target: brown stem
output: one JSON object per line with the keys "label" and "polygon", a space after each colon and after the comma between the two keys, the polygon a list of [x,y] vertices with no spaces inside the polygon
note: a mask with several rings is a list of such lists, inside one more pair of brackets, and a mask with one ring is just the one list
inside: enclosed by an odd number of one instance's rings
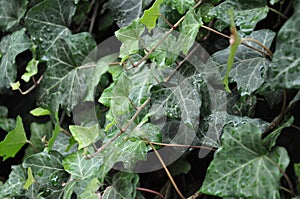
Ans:
{"label": "brown stem", "polygon": [[138,187],[137,186],[136,190],[147,192],[154,194],[158,196],[162,199],[165,199],[165,197],[160,193],[156,191],[150,189]]}
{"label": "brown stem", "polygon": [[214,151],[216,150],[215,148],[206,146],[195,146],[189,145],[175,144],[161,143],[155,142],[151,142],[151,144],[160,146],[175,147],[189,148],[202,149]]}
{"label": "brown stem", "polygon": [[100,2],[96,2],[95,6],[91,20],[90,26],[89,29],[89,33],[92,33],[94,25],[98,10],[100,4],[98,3]]}
{"label": "brown stem", "polygon": [[26,91],[22,91],[20,88],[18,89],[21,94],[24,95],[28,94],[29,93],[37,87],[40,83],[43,78],[43,74],[34,84],[35,85],[33,85],[28,89]]}

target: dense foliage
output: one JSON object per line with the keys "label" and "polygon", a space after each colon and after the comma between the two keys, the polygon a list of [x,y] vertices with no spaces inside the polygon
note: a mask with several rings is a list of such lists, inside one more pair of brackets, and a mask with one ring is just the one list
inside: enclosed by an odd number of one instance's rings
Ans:
{"label": "dense foliage", "polygon": [[32,199],[77,198],[131,199],[138,198],[191,198],[260,199],[299,198],[300,184],[299,144],[300,138],[300,118],[299,109],[300,90],[300,2],[283,0],[109,0],[0,0],[1,61],[0,66],[0,147],[1,165],[0,198],[28,198]]}

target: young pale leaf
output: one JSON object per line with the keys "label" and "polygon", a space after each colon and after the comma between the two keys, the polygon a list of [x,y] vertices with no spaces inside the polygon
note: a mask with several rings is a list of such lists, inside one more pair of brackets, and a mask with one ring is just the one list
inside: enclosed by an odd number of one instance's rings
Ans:
{"label": "young pale leaf", "polygon": [[249,32],[253,31],[257,23],[262,20],[267,16],[269,10],[266,1],[256,0],[248,1],[246,4],[244,0],[227,0],[217,6],[210,11],[209,14],[215,17],[229,25],[230,23],[230,19],[227,15],[229,9],[233,8],[235,21],[236,26],[240,27],[241,31],[245,32]]}
{"label": "young pale leaf", "polygon": [[25,169],[31,167],[33,175],[39,187],[40,191],[44,191],[48,190],[47,192],[49,193],[48,198],[59,198],[62,194],[62,188],[63,183],[67,181],[68,175],[65,171],[62,165],[62,161],[63,157],[62,155],[55,151],[48,152],[44,151],[45,152],[38,153],[31,156],[24,160],[22,165]]}
{"label": "young pale leaf", "polygon": [[197,17],[194,9],[190,9],[186,14],[181,26],[180,27],[180,34],[178,40],[179,44],[176,45],[181,45],[182,51],[185,55],[187,55],[189,50],[193,45],[195,41],[196,37],[198,33],[199,28],[201,27],[203,23],[201,17],[200,19]]}
{"label": "young pale leaf", "polygon": [[152,7],[145,11],[144,10],[144,14],[140,20],[140,22],[146,26],[149,32],[154,28],[155,28],[157,19],[160,15],[160,6],[163,2],[163,0],[156,0],[152,6]]}
{"label": "young pale leaf", "polygon": [[7,181],[6,181],[4,185],[0,186],[0,198],[11,197],[21,197],[25,195],[25,191],[23,188],[24,185],[26,181],[26,172],[24,168],[20,165],[15,166],[14,164],[12,167],[12,170]]}
{"label": "young pale leaf", "polygon": [[272,65],[270,69],[270,75],[269,80],[271,85],[276,88],[278,87],[283,88],[291,88],[300,89],[300,48],[299,44],[300,40],[300,28],[299,24],[300,16],[300,3],[297,2],[293,16],[289,18],[287,22],[283,25],[278,34],[276,45],[276,50],[274,54],[273,59]]}
{"label": "young pale leaf", "polygon": [[140,17],[142,13],[143,1],[144,0],[109,0],[104,6],[104,8],[108,8],[109,9],[113,12],[115,20],[117,21],[117,25],[120,27],[124,27],[128,25],[134,20]]}
{"label": "young pale leaf", "polygon": [[139,22],[141,21],[137,20],[134,20],[131,24],[127,26],[122,28],[115,32],[116,37],[122,42],[122,45],[120,49],[120,53],[119,57],[123,58],[136,52],[141,48],[139,45],[140,38],[145,29],[144,25]]}
{"label": "young pale leaf", "polygon": [[41,83],[39,93],[39,100],[43,106],[50,106],[51,104],[55,104],[54,111],[58,110],[59,104],[63,108],[65,108],[67,112],[70,112],[77,104],[83,100],[86,94],[88,86],[88,79],[92,76],[94,69],[90,64],[87,66],[84,60],[90,61],[89,54],[95,48],[96,44],[90,33],[80,33],[57,41],[52,46],[48,53],[50,59],[47,63],[48,67],[44,75],[44,79]]}
{"label": "young pale leaf", "polygon": [[13,91],[14,90],[18,90],[20,87],[20,82],[18,81],[14,83],[10,83],[10,85]]}
{"label": "young pale leaf", "polygon": [[8,132],[14,129],[16,125],[15,124],[15,120],[10,118],[7,118],[8,113],[8,109],[4,106],[0,106],[0,128]]}
{"label": "young pale leaf", "polygon": [[50,49],[55,48],[56,41],[67,36],[72,32],[67,28],[70,24],[76,8],[74,4],[73,0],[66,0],[62,1],[58,0],[46,0],[37,4],[30,9],[27,14],[25,20],[25,26],[28,30],[32,37],[32,40],[37,44],[38,48],[38,55],[40,56],[44,55],[43,59],[47,60],[50,58],[45,55]]}
{"label": "young pale leaf", "polygon": [[81,194],[80,195],[78,198],[79,199],[88,199],[86,198],[93,199],[97,199],[99,198],[96,192],[97,192],[98,188],[99,188],[100,184],[99,180],[97,178],[93,178],[86,188],[85,187],[85,191]]}
{"label": "young pale leaf", "polygon": [[38,67],[39,61],[34,59],[32,59],[27,65],[26,70],[27,72],[22,75],[21,78],[22,79],[26,82],[28,82],[32,76],[36,75],[38,71]]}
{"label": "young pale leaf", "polygon": [[0,67],[0,89],[6,88],[10,88],[10,83],[14,83],[16,79],[17,75],[16,62],[15,60],[17,55],[29,49],[30,49],[33,44],[30,39],[26,36],[24,28],[20,30],[13,33],[10,38],[8,48],[7,46],[6,52],[2,58],[1,60]]}
{"label": "young pale leaf", "polygon": [[55,126],[52,132],[52,136],[49,140],[48,145],[48,151],[51,151],[56,139],[58,135],[61,131],[61,129],[58,119],[58,113],[56,113],[56,121]]}
{"label": "young pale leaf", "polygon": [[25,14],[28,2],[27,0],[13,0],[15,1],[0,0],[0,27],[1,31],[7,31],[11,29],[17,25],[24,14]]}
{"label": "young pale leaf", "polygon": [[286,150],[281,147],[274,147],[271,152],[265,147],[261,138],[262,131],[255,126],[249,123],[236,127],[225,127],[223,136],[222,137],[222,146],[216,153],[214,158],[209,167],[203,184],[200,190],[203,193],[220,197],[251,198],[274,198],[279,199],[279,192],[281,173],[278,167],[284,170],[289,163],[289,158]]}
{"label": "young pale leaf", "polygon": [[[240,45],[235,55],[234,62],[229,74],[229,82],[237,82],[238,90],[242,96],[251,94],[255,91],[265,82],[265,78],[270,62],[269,60],[259,53],[245,46]],[[211,61],[218,66],[221,73],[223,76],[227,67],[227,63],[228,57],[230,53],[230,48],[228,48],[223,50],[219,51],[212,55]],[[261,30],[252,32],[249,36],[245,37],[255,39],[259,41],[267,47],[271,47],[270,46],[275,35],[275,33],[269,30]],[[259,49],[262,48],[252,42],[246,42],[249,44]]]}
{"label": "young pale leaf", "polygon": [[31,167],[28,167],[27,176],[28,176],[26,181],[23,187],[24,189],[28,189],[35,181],[35,180],[32,174],[32,170]]}
{"label": "young pale leaf", "polygon": [[16,125],[15,129],[11,131],[6,135],[5,139],[1,142],[0,143],[0,156],[4,157],[3,158],[3,160],[5,160],[10,157],[14,157],[17,153],[28,141],[26,137],[26,133],[23,126],[22,119],[19,115],[16,120]]}
{"label": "young pale leaf", "polygon": [[227,66],[225,76],[223,80],[224,85],[227,92],[231,92],[229,88],[229,81],[228,83],[229,74],[234,63],[234,58],[238,48],[242,40],[241,40],[234,23],[233,9],[229,10],[229,14],[231,22],[230,25],[230,33],[231,31],[230,38],[230,50],[229,55],[227,61]]}
{"label": "young pale leaf", "polygon": [[80,150],[65,157],[62,163],[64,168],[67,172],[71,174],[72,178],[78,180],[83,180],[88,179],[95,175],[98,170],[103,163],[103,159],[99,157],[98,156],[93,158],[89,159],[86,158],[83,152],[83,150]]}
{"label": "young pale leaf", "polygon": [[41,107],[38,107],[30,111],[30,115],[31,114],[34,116],[43,116],[50,115],[50,111]]}
{"label": "young pale leaf", "polygon": [[94,143],[98,137],[99,135],[99,129],[98,124],[95,124],[95,125],[88,127],[78,126],[74,125],[70,125],[69,128],[74,138],[79,144],[78,149],[81,149],[86,147]]}
{"label": "young pale leaf", "polygon": [[164,2],[168,3],[166,4],[172,5],[170,6],[174,9],[178,9],[177,10],[180,14],[184,14],[188,9],[192,8],[192,7],[195,3],[195,1],[193,0],[169,0]]}
{"label": "young pale leaf", "polygon": [[135,198],[136,196],[136,189],[139,179],[138,175],[133,173],[118,172],[118,173],[114,175],[113,180],[113,184],[104,191],[102,198],[105,199],[114,199],[112,198],[124,199]]}

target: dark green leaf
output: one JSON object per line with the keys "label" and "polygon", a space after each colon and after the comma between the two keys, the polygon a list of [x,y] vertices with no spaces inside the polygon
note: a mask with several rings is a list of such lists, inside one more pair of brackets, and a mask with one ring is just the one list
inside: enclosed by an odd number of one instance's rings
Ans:
{"label": "dark green leaf", "polygon": [[265,147],[261,138],[262,131],[253,125],[248,123],[237,127],[225,127],[222,139],[222,147],[217,151],[213,160],[209,167],[203,184],[200,190],[203,193],[224,197],[235,196],[233,197],[254,198],[279,198],[279,192],[281,173],[278,167],[281,167],[284,171],[289,163],[287,151],[281,147],[274,147],[272,151],[269,152]]}
{"label": "dark green leaf", "polygon": [[170,6],[174,9],[178,9],[177,10],[180,14],[184,14],[188,9],[192,8],[192,7],[195,3],[195,1],[193,0],[170,0],[165,2],[170,5],[172,5]]}
{"label": "dark green leaf", "polygon": [[73,144],[75,145],[70,146],[70,139],[72,139],[73,138],[63,133],[59,133],[56,138],[53,145],[52,150],[58,151],[61,154],[65,156],[66,156],[78,150],[78,144]]}
{"label": "dark green leaf", "polygon": [[276,88],[278,87],[283,88],[293,88],[300,89],[300,45],[299,47],[300,41],[300,28],[299,24],[300,16],[300,9],[299,11],[300,6],[299,1],[296,7],[295,6],[295,11],[292,17],[283,25],[278,34],[276,45],[276,50],[274,54],[273,59],[272,65],[270,69],[270,76],[269,80],[271,85]]}
{"label": "dark green leaf", "polygon": [[230,19],[228,15],[228,10],[232,8],[233,8],[234,14],[234,18],[236,26],[240,27],[241,31],[250,33],[249,32],[253,31],[257,23],[263,19],[267,16],[269,10],[267,5],[265,1],[256,0],[248,1],[246,4],[244,0],[227,0],[217,6],[210,11],[209,14],[215,17],[224,22],[228,25],[230,24]]}
{"label": "dark green leaf", "polygon": [[0,156],[4,157],[3,158],[3,160],[5,160],[10,157],[15,157],[15,156],[18,152],[28,141],[26,137],[26,133],[23,126],[22,118],[19,115],[16,120],[16,125],[15,129],[11,131],[6,135],[5,139],[1,142],[0,143]]}
{"label": "dark green leaf", "polygon": [[[237,51],[232,68],[229,75],[229,82],[237,82],[238,89],[242,96],[249,95],[258,89],[265,81],[265,77],[270,63],[269,60],[262,55],[255,51],[245,46],[240,45]],[[269,30],[261,30],[252,32],[249,36],[245,37],[255,39],[262,43],[269,48],[275,35],[275,33]],[[225,49],[226,50],[219,51],[212,55],[212,61],[219,67],[222,75],[227,67],[227,60],[229,53],[229,48]],[[246,42],[257,48],[261,49],[258,45],[251,42]]]}
{"label": "dark green leaf", "polygon": [[119,27],[123,27],[128,25],[134,20],[140,17],[142,13],[143,0],[110,0],[103,6],[106,8],[108,8],[114,13],[114,17]]}
{"label": "dark green leaf", "polygon": [[20,20],[23,16],[25,14],[28,1],[26,0],[15,0],[9,1],[5,0],[1,0],[0,3],[0,29],[3,31],[7,31],[14,27],[18,24]]}
{"label": "dark green leaf", "polygon": [[17,75],[16,60],[15,60],[17,55],[31,48],[32,44],[31,40],[27,37],[25,33],[25,29],[21,29],[21,30],[14,32],[10,37],[9,45],[8,46],[6,52],[2,58],[1,60],[0,67],[0,89],[6,88],[10,88],[10,83],[14,83],[16,79]]}
{"label": "dark green leaf", "polygon": [[44,57],[38,57],[47,60],[51,59],[45,54],[51,49],[56,48],[55,44],[59,39],[70,35],[70,31],[68,28],[71,22],[72,16],[74,15],[76,7],[75,6],[73,0],[46,0],[37,4],[29,10],[26,16],[25,21],[25,25],[31,35],[34,42],[38,44],[38,51],[40,56],[46,56]]}
{"label": "dark green leaf", "polygon": [[15,120],[10,118],[7,118],[8,113],[8,109],[4,106],[0,106],[0,128],[8,132],[14,129],[16,125],[15,122]]}
{"label": "dark green leaf", "polygon": [[113,176],[113,184],[104,191],[102,198],[105,199],[114,199],[112,198],[124,199],[135,198],[136,196],[136,187],[138,183],[139,178],[137,174],[121,172],[119,172]]}

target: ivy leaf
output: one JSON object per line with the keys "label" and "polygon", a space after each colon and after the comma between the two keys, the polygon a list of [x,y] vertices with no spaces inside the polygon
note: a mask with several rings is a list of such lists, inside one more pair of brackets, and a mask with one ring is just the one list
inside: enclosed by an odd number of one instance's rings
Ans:
{"label": "ivy leaf", "polygon": [[79,143],[78,150],[79,150],[88,146],[95,142],[98,137],[99,133],[99,129],[98,124],[95,124],[95,125],[88,127],[78,126],[74,125],[70,125],[69,128],[75,140]]}
{"label": "ivy leaf", "polygon": [[17,55],[31,48],[32,44],[31,40],[27,37],[25,33],[25,29],[24,28],[20,30],[13,33],[10,37],[9,44],[4,55],[1,60],[0,67],[0,89],[6,88],[10,88],[10,83],[14,83],[17,77],[17,73],[16,62],[15,60]]}
{"label": "ivy leaf", "polygon": [[154,28],[155,28],[157,19],[160,15],[160,6],[163,2],[163,0],[156,0],[152,6],[148,10],[144,11],[144,15],[141,17],[140,22],[146,26],[149,32]]}
{"label": "ivy leaf", "polygon": [[270,69],[270,74],[269,81],[272,82],[271,85],[276,88],[280,87],[281,88],[291,88],[300,89],[300,59],[299,61],[300,53],[300,49],[299,45],[300,37],[300,28],[297,24],[299,23],[300,12],[299,7],[300,9],[300,4],[298,3],[298,7],[295,7],[295,12],[282,27],[278,33],[276,45],[276,50],[274,54],[273,59],[272,65]]}
{"label": "ivy leaf", "polygon": [[71,199],[72,197],[74,187],[77,182],[78,181],[71,180],[73,181],[68,182],[65,187],[64,190],[64,194],[62,199]]}
{"label": "ivy leaf", "polygon": [[117,25],[120,27],[124,27],[128,25],[134,20],[140,17],[142,13],[143,0],[109,0],[104,6],[105,10],[107,8],[111,10],[113,12],[115,20],[117,21]]}
{"label": "ivy leaf", "polygon": [[10,131],[14,129],[16,125],[15,124],[15,120],[10,118],[7,118],[8,113],[8,109],[4,106],[0,106],[0,128],[8,132],[9,131]]}
{"label": "ivy leaf", "polygon": [[53,128],[51,122],[43,123],[37,123],[33,122],[32,124],[31,122],[30,129],[31,134],[30,137],[30,141],[31,145],[25,150],[25,157],[27,157],[35,153],[42,152],[45,147],[43,140],[47,140],[51,135]]}
{"label": "ivy leaf", "polygon": [[179,44],[178,45],[182,44],[182,52],[186,55],[187,55],[189,50],[193,45],[194,43],[200,27],[203,25],[202,19],[197,17],[194,9],[190,9],[186,14],[181,26],[180,27],[180,34],[178,40]]}
{"label": "ivy leaf", "polygon": [[195,4],[195,1],[193,0],[169,0],[171,1],[166,1],[167,4],[172,5],[170,6],[174,9],[178,9],[176,10],[181,14],[183,14]]}
{"label": "ivy leaf", "polygon": [[17,0],[11,1],[1,0],[0,3],[0,29],[3,31],[7,31],[11,29],[17,25],[24,14],[25,14],[28,2],[27,0]]}
{"label": "ivy leaf", "polygon": [[11,197],[21,197],[25,195],[25,191],[23,188],[24,185],[26,181],[26,172],[24,168],[20,165],[13,165],[12,168],[12,170],[7,181],[6,181],[4,185],[0,186],[0,198]]}
{"label": "ivy leaf", "polygon": [[32,174],[32,170],[31,167],[28,167],[27,176],[28,176],[26,181],[23,187],[24,189],[28,189],[35,181],[35,180]]}
{"label": "ivy leaf", "polygon": [[[241,45],[237,50],[232,68],[229,74],[229,82],[237,82],[238,89],[242,96],[251,94],[259,88],[265,81],[266,74],[270,63],[269,60],[262,55],[257,52],[252,50],[245,46]],[[249,36],[245,38],[252,38],[257,40],[264,44],[266,47],[270,47],[272,41],[276,34],[270,30],[260,30],[252,32]],[[227,60],[230,52],[229,48],[219,51],[212,55],[211,60],[220,68],[221,74],[225,74],[225,70],[227,67]],[[260,47],[252,42],[247,42],[248,44],[260,49]]]}
{"label": "ivy leaf", "polygon": [[57,151],[64,156],[70,155],[76,151],[77,151],[78,147],[77,143],[71,146],[70,144],[70,140],[73,138],[63,133],[59,133],[56,138],[53,144],[52,149],[53,150]]}
{"label": "ivy leaf", "polygon": [[144,25],[139,22],[141,21],[137,20],[133,20],[131,24],[127,26],[122,28],[115,32],[116,37],[122,42],[122,45],[120,49],[120,53],[119,57],[123,58],[129,55],[133,54],[142,48],[139,45],[140,38],[145,29]]}
{"label": "ivy leaf", "polygon": [[[95,47],[97,45],[89,33],[78,33],[80,34],[70,36],[62,40],[56,42],[49,51],[48,55],[50,59],[47,63],[48,66],[43,79],[39,93],[39,100],[42,106],[48,107],[52,104],[55,104],[52,111],[57,111],[59,105],[69,113],[73,108],[75,106],[84,99],[87,91],[87,79],[91,77],[94,69],[91,64],[87,65],[83,61]],[[72,41],[72,45],[67,44]],[[64,70],[60,69],[64,68]]]}
{"label": "ivy leaf", "polygon": [[98,189],[100,185],[100,183],[97,178],[93,178],[86,188],[85,187],[85,191],[79,196],[79,199],[85,199],[87,198],[92,199],[97,199],[99,198],[96,192],[97,192]]}
{"label": "ivy leaf", "polygon": [[38,67],[39,61],[38,61],[34,59],[32,59],[27,65],[26,70],[27,72],[22,75],[21,78],[22,79],[26,82],[29,82],[30,78],[35,75],[36,75],[38,71]]}
{"label": "ivy leaf", "polygon": [[0,156],[4,157],[3,158],[3,160],[5,160],[10,157],[14,157],[18,152],[28,141],[26,137],[26,133],[23,126],[22,120],[20,116],[18,116],[16,120],[16,125],[15,129],[11,131],[6,135],[5,139],[1,142],[0,143]]}
{"label": "ivy leaf", "polygon": [[103,163],[103,159],[98,157],[99,156],[89,159],[87,159],[83,153],[83,150],[80,150],[65,157],[62,163],[63,166],[65,170],[66,171],[71,174],[72,178],[78,180],[83,180],[88,179],[95,175],[95,174],[99,169],[99,168]]}
{"label": "ivy leaf", "polygon": [[46,109],[39,107],[36,108],[30,111],[30,115],[31,114],[34,116],[43,116],[50,115],[50,111]]}
{"label": "ivy leaf", "polygon": [[139,179],[138,175],[137,174],[121,172],[119,172],[113,176],[113,184],[104,191],[102,198],[105,199],[110,199],[114,198],[123,199],[135,198],[136,196],[136,189]]}
{"label": "ivy leaf", "polygon": [[242,0],[227,0],[217,6],[210,11],[209,14],[217,18],[228,25],[230,24],[230,19],[227,14],[229,9],[233,8],[234,13],[234,17],[236,26],[239,26],[241,31],[248,33],[254,30],[255,27],[258,22],[264,19],[267,15],[269,10],[266,1],[254,0],[246,3]]}
{"label": "ivy leaf", "polygon": [[59,198],[62,194],[62,184],[67,181],[68,176],[64,169],[62,165],[62,161],[63,157],[62,155],[55,151],[48,152],[42,152],[31,156],[24,160],[22,166],[25,168],[31,167],[33,175],[38,185],[39,192],[44,192],[47,194],[47,198]]}
{"label": "ivy leaf", "polygon": [[51,49],[56,48],[55,44],[59,39],[68,36],[72,32],[67,28],[70,24],[76,8],[74,4],[73,0],[66,0],[62,1],[58,0],[44,0],[31,8],[28,12],[25,19],[25,26],[31,35],[33,40],[37,45],[38,49],[38,55],[41,56],[43,55],[45,57],[39,57],[45,60],[52,59],[45,54]]}
{"label": "ivy leaf", "polygon": [[215,156],[208,169],[205,180],[200,190],[203,193],[223,197],[227,197],[258,198],[279,198],[279,192],[281,173],[278,167],[281,167],[284,171],[289,163],[287,151],[281,147],[274,147],[272,151],[270,151],[265,147],[261,138],[262,131],[252,124],[247,123],[237,127],[225,127],[223,136],[222,137],[222,147],[216,152]]}
{"label": "ivy leaf", "polygon": [[287,127],[290,127],[294,120],[294,119],[292,116],[290,119],[281,125],[275,130],[273,132],[263,139],[263,143],[265,147],[269,150],[273,149],[272,148],[276,143],[277,139],[279,136],[282,130],[283,129]]}

